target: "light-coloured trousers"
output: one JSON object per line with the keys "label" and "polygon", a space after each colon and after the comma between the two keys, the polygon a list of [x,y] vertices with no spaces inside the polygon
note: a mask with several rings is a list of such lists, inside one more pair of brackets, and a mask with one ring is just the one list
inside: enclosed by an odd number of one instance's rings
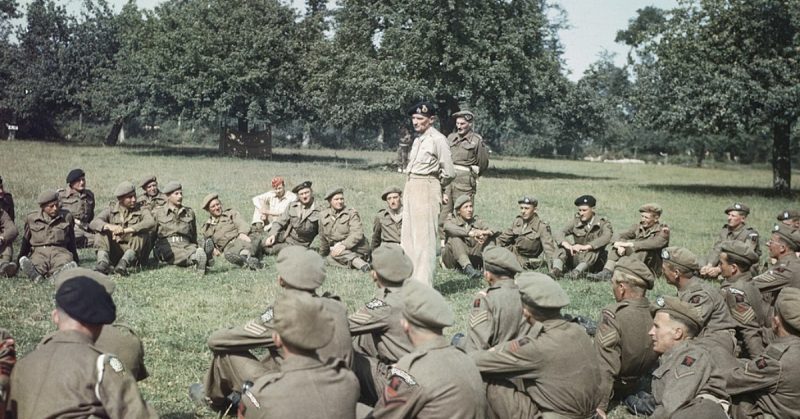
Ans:
{"label": "light-coloured trousers", "polygon": [[405,185],[403,196],[403,221],[401,233],[401,246],[412,262],[414,269],[411,279],[427,284],[432,287],[436,264],[436,250],[437,242],[436,233],[441,202],[441,186],[438,178],[431,176],[424,176],[410,175]]}

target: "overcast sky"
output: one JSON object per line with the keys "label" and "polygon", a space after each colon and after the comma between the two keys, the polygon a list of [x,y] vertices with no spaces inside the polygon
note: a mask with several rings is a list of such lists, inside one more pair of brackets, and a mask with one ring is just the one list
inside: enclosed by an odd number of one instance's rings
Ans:
{"label": "overcast sky", "polygon": [[[564,57],[572,80],[580,79],[585,69],[598,59],[600,53],[605,50],[616,54],[616,63],[621,66],[625,61],[627,49],[624,45],[616,44],[614,40],[617,31],[627,27],[628,21],[636,15],[636,10],[651,5],[662,8],[671,8],[677,5],[677,0],[555,0],[566,10],[571,28],[561,32],[560,37],[565,50]],[[55,0],[59,3],[67,5],[70,10],[76,10],[81,7],[83,0]],[[143,8],[152,8],[163,0],[137,0],[137,4]],[[304,0],[281,0],[290,3],[297,7],[303,7]],[[118,9],[128,0],[108,0]],[[18,0],[24,9],[31,0]]]}

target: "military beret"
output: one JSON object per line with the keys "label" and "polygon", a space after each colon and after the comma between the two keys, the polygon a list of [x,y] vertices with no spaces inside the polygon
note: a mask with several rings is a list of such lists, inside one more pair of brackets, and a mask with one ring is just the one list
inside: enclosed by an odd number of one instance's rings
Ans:
{"label": "military beret", "polygon": [[274,328],[284,342],[292,346],[305,350],[316,350],[326,345],[332,340],[334,331],[334,320],[331,314],[326,311],[320,298],[316,298],[304,293],[285,293],[275,301],[273,309],[273,320]]}
{"label": "military beret", "polygon": [[381,197],[382,200],[386,201],[389,194],[396,193],[402,195],[402,190],[399,188],[395,186],[390,186],[383,190]]}
{"label": "military beret", "polygon": [[[788,210],[783,211],[777,215],[777,219],[778,221],[782,221],[800,219],[800,211],[792,209]],[[0,184],[2,184],[1,180]]]}
{"label": "military beret", "polygon": [[147,186],[148,185],[153,182],[157,182],[157,179],[155,175],[149,175],[145,177],[144,177],[140,183],[140,187],[145,190]]}
{"label": "military beret", "polygon": [[54,277],[54,283],[56,291],[62,284],[68,280],[82,276],[87,277],[99,283],[106,291],[110,296],[114,293],[116,285],[108,276],[99,272],[87,268],[79,267],[70,269],[62,270]]}
{"label": "military beret", "polygon": [[749,215],[750,211],[749,207],[748,207],[744,204],[737,202],[738,203],[733,203],[733,204],[726,208],[724,212],[727,214],[731,212],[732,211],[737,211],[746,215]]}
{"label": "military beret", "polygon": [[467,121],[469,122],[473,121],[474,118],[474,114],[472,112],[468,111],[464,110],[466,111],[460,111],[453,114],[452,115],[453,118],[459,118],[459,117],[463,118]]}
{"label": "military beret", "polygon": [[426,101],[422,101],[409,108],[408,113],[409,116],[412,116],[416,114],[419,114],[429,118],[435,115],[436,111],[435,106],[431,103]]}
{"label": "military beret", "polygon": [[523,269],[515,255],[512,252],[505,248],[500,246],[491,246],[484,250],[483,255],[484,266],[488,270],[492,271],[492,267],[496,267],[502,270],[516,274],[522,272]]}
{"label": "military beret", "polygon": [[773,234],[776,234],[782,238],[792,250],[800,250],[800,231],[794,229],[784,224],[780,223],[781,224],[775,224],[773,228]]}
{"label": "military beret", "polygon": [[743,262],[750,266],[758,262],[759,257],[751,247],[744,242],[736,240],[726,240],[721,243],[720,250],[728,255],[729,259],[733,259],[733,262]]}
{"label": "military beret", "polygon": [[454,321],[454,315],[444,297],[437,291],[431,287],[418,281],[410,280],[405,282],[402,290],[404,307],[403,312],[404,317],[408,322],[420,327],[431,329],[440,329],[453,325]]}
{"label": "military beret", "polygon": [[574,202],[575,207],[576,206],[581,206],[586,205],[590,207],[594,207],[596,204],[596,199],[591,195],[582,195],[577,198]]}
{"label": "military beret", "polygon": [[85,176],[85,172],[81,169],[77,168],[76,169],[72,169],[68,174],[66,178],[66,182],[68,185],[73,183],[79,180],[80,178]]}
{"label": "military beret", "polygon": [[661,256],[663,260],[671,262],[693,271],[696,271],[700,269],[696,255],[687,249],[679,247],[668,247],[663,249],[662,248]]}
{"label": "military beret", "polygon": [[276,268],[279,275],[287,285],[293,288],[312,291],[321,286],[325,279],[325,263],[323,258],[316,252],[301,246],[289,246],[280,251],[276,259]]}
{"label": "military beret", "polygon": [[110,295],[103,286],[96,281],[86,276],[79,276],[63,282],[56,292],[55,301],[57,306],[72,318],[84,324],[110,324],[116,319],[116,307]]}
{"label": "military beret", "polygon": [[202,201],[202,208],[208,211],[208,207],[213,200],[215,199],[219,199],[219,197],[218,193],[210,193],[205,196]]}
{"label": "military beret", "polygon": [[114,197],[121,198],[127,196],[131,194],[135,194],[135,187],[132,183],[128,181],[124,181],[117,186],[114,191]]}
{"label": "military beret", "polygon": [[652,271],[638,258],[630,256],[622,256],[615,265],[615,271],[618,270],[635,278],[640,286],[644,286],[648,290],[653,288],[656,278]]}
{"label": "military beret", "polygon": [[330,189],[325,193],[324,199],[328,201],[334,196],[338,194],[343,194],[343,188],[339,187],[335,187]]}
{"label": "military beret", "polygon": [[163,193],[167,195],[169,195],[178,190],[182,190],[182,186],[179,182],[175,181],[169,181],[164,187],[161,191]]}
{"label": "military beret", "polygon": [[468,195],[461,195],[455,200],[454,205],[454,209],[457,210],[461,208],[464,204],[468,202],[472,202],[472,198]]}
{"label": "military beret", "polygon": [[301,190],[308,188],[310,189],[312,186],[312,182],[310,181],[305,181],[295,186],[292,190],[293,193],[297,193]]}
{"label": "military beret", "polygon": [[779,315],[786,323],[796,331],[800,331],[800,289],[792,287],[785,287],[779,294],[777,299],[776,306]]}
{"label": "military beret", "polygon": [[40,193],[38,197],[37,202],[40,206],[54,201],[58,201],[58,194],[56,191],[48,190],[49,191],[44,191]]}
{"label": "military beret", "polygon": [[379,277],[389,282],[396,283],[401,283],[411,276],[413,272],[413,264],[400,245],[395,243],[384,243],[372,251],[372,267],[377,273]]}
{"label": "military beret", "polygon": [[538,206],[538,201],[535,197],[524,196],[518,200],[518,204],[525,204],[534,206]]}
{"label": "military beret", "polygon": [[694,334],[697,334],[703,327],[703,319],[699,316],[696,308],[686,303],[682,302],[679,298],[671,296],[659,296],[656,300],[657,311],[663,311],[668,313],[670,317],[683,323],[690,327],[694,327]]}
{"label": "military beret", "polygon": [[525,272],[517,277],[517,284],[521,293],[528,297],[537,307],[550,309],[561,308],[569,305],[570,300],[567,294],[556,281],[549,276],[538,272]]}
{"label": "military beret", "polygon": [[639,209],[639,213],[646,212],[655,214],[659,216],[662,214],[662,209],[658,204],[652,203],[642,205]]}

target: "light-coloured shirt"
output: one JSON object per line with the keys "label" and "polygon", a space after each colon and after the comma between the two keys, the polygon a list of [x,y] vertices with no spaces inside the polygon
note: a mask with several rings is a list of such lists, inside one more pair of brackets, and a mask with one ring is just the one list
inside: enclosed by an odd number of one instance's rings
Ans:
{"label": "light-coloured shirt", "polygon": [[[252,220],[252,223],[262,222],[261,216],[263,208],[265,211],[267,208],[271,211],[276,211],[283,213],[291,203],[297,200],[296,194],[290,191],[286,191],[281,199],[277,197],[275,191],[270,191],[254,197],[253,196],[252,201],[255,207]],[[272,222],[278,216],[268,216],[265,225],[265,231],[267,231]]]}
{"label": "light-coloured shirt", "polygon": [[407,173],[418,175],[439,175],[440,179],[446,184],[446,180],[454,178],[455,174],[450,148],[445,137],[435,127],[431,127],[417,138],[414,142],[409,155],[409,163],[407,169]]}

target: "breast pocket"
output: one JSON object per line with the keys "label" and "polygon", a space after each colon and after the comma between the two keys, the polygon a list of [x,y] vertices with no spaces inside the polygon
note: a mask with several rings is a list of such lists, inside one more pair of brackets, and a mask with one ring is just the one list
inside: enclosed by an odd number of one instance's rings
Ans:
{"label": "breast pocket", "polygon": [[66,239],[67,235],[66,231],[67,227],[66,222],[58,225],[52,226],[49,233],[52,238],[54,242],[63,243]]}

